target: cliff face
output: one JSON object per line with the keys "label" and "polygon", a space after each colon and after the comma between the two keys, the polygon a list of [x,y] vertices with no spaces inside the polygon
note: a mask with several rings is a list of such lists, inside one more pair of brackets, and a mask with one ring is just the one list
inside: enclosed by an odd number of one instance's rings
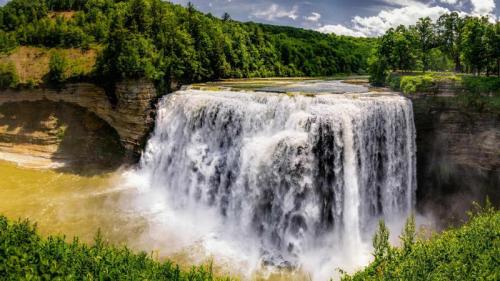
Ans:
{"label": "cliff face", "polygon": [[459,220],[463,218],[465,211],[471,207],[471,200],[483,201],[488,195],[494,204],[500,204],[500,195],[497,190],[500,185],[500,114],[482,112],[472,108],[461,107],[453,96],[433,96],[417,95],[413,97],[417,135],[418,199],[420,212],[430,210],[437,213],[438,217]]}
{"label": "cliff face", "polygon": [[[99,137],[109,137],[112,141],[114,132],[118,140],[117,147],[122,147],[126,158],[135,159],[139,154],[143,144],[153,124],[153,109],[157,94],[153,84],[145,81],[127,81],[117,85],[116,90],[117,104],[113,105],[109,100],[104,90],[96,85],[84,83],[70,84],[61,89],[34,89],[14,91],[10,90],[0,92],[0,128],[4,128],[0,133],[0,153],[4,153],[4,158],[8,158],[9,153],[25,153],[26,157],[34,155],[49,159],[61,159],[60,146],[63,142],[62,131],[69,126],[82,129],[81,135],[75,130],[71,131],[77,134],[76,138],[85,134],[93,136],[99,135],[96,130],[84,128],[90,126],[106,127],[107,129],[98,133],[106,133]],[[79,145],[85,145],[91,140],[84,141]],[[90,155],[98,152],[89,150]],[[16,124],[12,123],[15,119],[19,120]],[[13,108],[17,108],[17,111],[9,111]],[[89,119],[84,116],[94,116]],[[81,155],[71,155],[77,158]],[[39,110],[45,114],[39,114]],[[94,157],[88,156],[89,160]],[[106,153],[102,150],[100,154]]]}

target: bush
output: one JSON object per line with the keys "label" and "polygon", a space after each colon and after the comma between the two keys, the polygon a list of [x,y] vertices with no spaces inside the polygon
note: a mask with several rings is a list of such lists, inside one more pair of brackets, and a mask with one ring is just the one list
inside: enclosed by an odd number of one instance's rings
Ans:
{"label": "bush", "polygon": [[386,76],[386,83],[390,88],[394,90],[398,91],[402,90],[400,89],[401,79],[401,75],[392,73]]}
{"label": "bush", "polygon": [[10,63],[1,63],[0,66],[0,89],[13,88],[17,87],[19,83],[19,79],[15,66],[12,62],[8,62]]}
{"label": "bush", "polygon": [[[400,248],[392,248],[383,251],[390,254],[383,255],[377,254],[377,259],[364,270],[351,276],[344,276],[343,281],[372,280],[500,280],[500,258],[499,254],[500,238],[500,213],[491,207],[487,207],[478,214],[473,215],[469,222],[457,229],[448,230],[427,240],[414,240],[414,222],[410,219],[401,238],[404,246]],[[384,234],[382,242],[388,239],[383,227],[378,233],[379,241],[377,245],[386,245],[380,242],[380,233]]]}
{"label": "bush", "polygon": [[431,92],[435,91],[436,82],[434,78],[430,75],[419,75],[417,76],[405,76],[401,78],[400,85],[400,89],[406,94],[412,94],[418,92]]}
{"label": "bush", "polygon": [[48,82],[52,84],[59,84],[65,81],[65,74],[67,66],[68,65],[65,57],[63,56],[58,52],[53,52],[50,59],[49,65]]}
{"label": "bush", "polygon": [[500,94],[500,77],[489,77],[467,76],[462,76],[462,83],[465,89],[470,92],[474,93],[489,94],[491,93],[496,94]]}
{"label": "bush", "polygon": [[10,51],[16,47],[17,45],[18,44],[14,33],[9,33],[2,30],[0,30],[0,53],[6,53]]}
{"label": "bush", "polygon": [[183,271],[177,266],[170,262],[160,263],[155,261],[144,253],[134,254],[129,249],[113,247],[104,242],[100,233],[96,236],[94,245],[90,246],[80,243],[76,238],[72,243],[68,243],[61,237],[49,237],[45,239],[41,238],[32,224],[27,221],[10,222],[4,217],[0,215],[0,279],[5,280],[170,280],[189,280],[198,281],[223,280],[213,276],[211,266],[194,267],[189,271]]}

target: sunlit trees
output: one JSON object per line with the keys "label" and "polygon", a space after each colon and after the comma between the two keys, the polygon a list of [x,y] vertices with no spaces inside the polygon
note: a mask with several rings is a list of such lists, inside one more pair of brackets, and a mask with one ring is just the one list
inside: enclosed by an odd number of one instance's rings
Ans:
{"label": "sunlit trees", "polygon": [[454,12],[449,14],[444,14],[434,23],[428,18],[421,18],[415,26],[391,28],[380,38],[376,50],[376,57],[371,59],[370,73],[372,77],[371,82],[377,84],[384,84],[384,74],[389,70],[395,71],[420,70],[424,72],[428,70],[439,71],[447,71],[453,69],[457,72],[473,73],[477,75],[485,74],[488,76],[492,74],[500,75],[500,22],[492,23],[487,17],[461,17]]}
{"label": "sunlit trees", "polygon": [[[159,0],[33,0],[12,0],[0,9],[0,51],[5,52],[18,45],[66,48],[93,48],[101,51],[94,76],[111,84],[121,79],[146,77],[153,80],[161,88],[167,89],[171,82],[178,81],[186,83],[235,77],[306,76],[326,76],[341,73],[365,73],[368,69],[368,61],[375,39],[329,35],[309,30],[252,23],[241,23],[230,19],[228,13],[220,19],[197,11],[191,2],[186,7]],[[73,13],[60,13],[69,11]]]}

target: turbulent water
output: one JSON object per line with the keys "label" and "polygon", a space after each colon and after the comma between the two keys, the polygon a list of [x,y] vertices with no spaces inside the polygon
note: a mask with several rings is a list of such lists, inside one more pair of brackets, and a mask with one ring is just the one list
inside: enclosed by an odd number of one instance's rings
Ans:
{"label": "turbulent water", "polygon": [[[184,90],[167,96],[160,102],[155,131],[148,143],[138,170],[134,172],[135,182],[140,181],[144,193],[153,194],[150,202],[142,200],[159,214],[167,209],[172,213],[162,220],[176,220],[177,229],[196,240],[208,236],[221,243],[207,247],[219,247],[224,240],[231,240],[231,245],[237,248],[233,254],[243,256],[255,256],[259,264],[290,268],[303,267],[307,270],[321,270],[316,266],[325,266],[330,270],[349,263],[366,254],[373,223],[382,217],[389,219],[408,214],[414,205],[416,184],[415,175],[415,133],[411,101],[396,95],[360,94],[287,95],[274,93]],[[207,224],[218,226],[207,231]]]}

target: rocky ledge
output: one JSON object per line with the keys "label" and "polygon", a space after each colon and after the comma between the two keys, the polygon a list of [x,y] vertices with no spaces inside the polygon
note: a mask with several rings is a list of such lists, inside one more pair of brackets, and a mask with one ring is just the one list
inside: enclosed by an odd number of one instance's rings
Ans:
{"label": "rocky ledge", "polygon": [[[18,90],[8,90],[0,92],[0,154],[4,155],[4,159],[12,158],[14,154],[36,157],[46,159],[56,160],[69,157],[64,157],[62,151],[73,151],[71,158],[76,159],[80,157],[94,160],[106,154],[103,145],[115,152],[109,145],[113,142],[113,135],[117,136],[116,148],[122,149],[125,158],[131,160],[137,159],[151,129],[154,122],[154,105],[158,96],[154,85],[149,82],[140,80],[123,82],[116,85],[116,105],[110,102],[104,89],[93,84],[87,83],[69,84],[60,89],[41,88]],[[72,149],[68,146],[79,146],[90,147],[86,150]],[[109,138],[109,142],[103,141],[102,137]],[[74,140],[68,143],[68,139]],[[66,144],[65,148],[60,146]]]}

